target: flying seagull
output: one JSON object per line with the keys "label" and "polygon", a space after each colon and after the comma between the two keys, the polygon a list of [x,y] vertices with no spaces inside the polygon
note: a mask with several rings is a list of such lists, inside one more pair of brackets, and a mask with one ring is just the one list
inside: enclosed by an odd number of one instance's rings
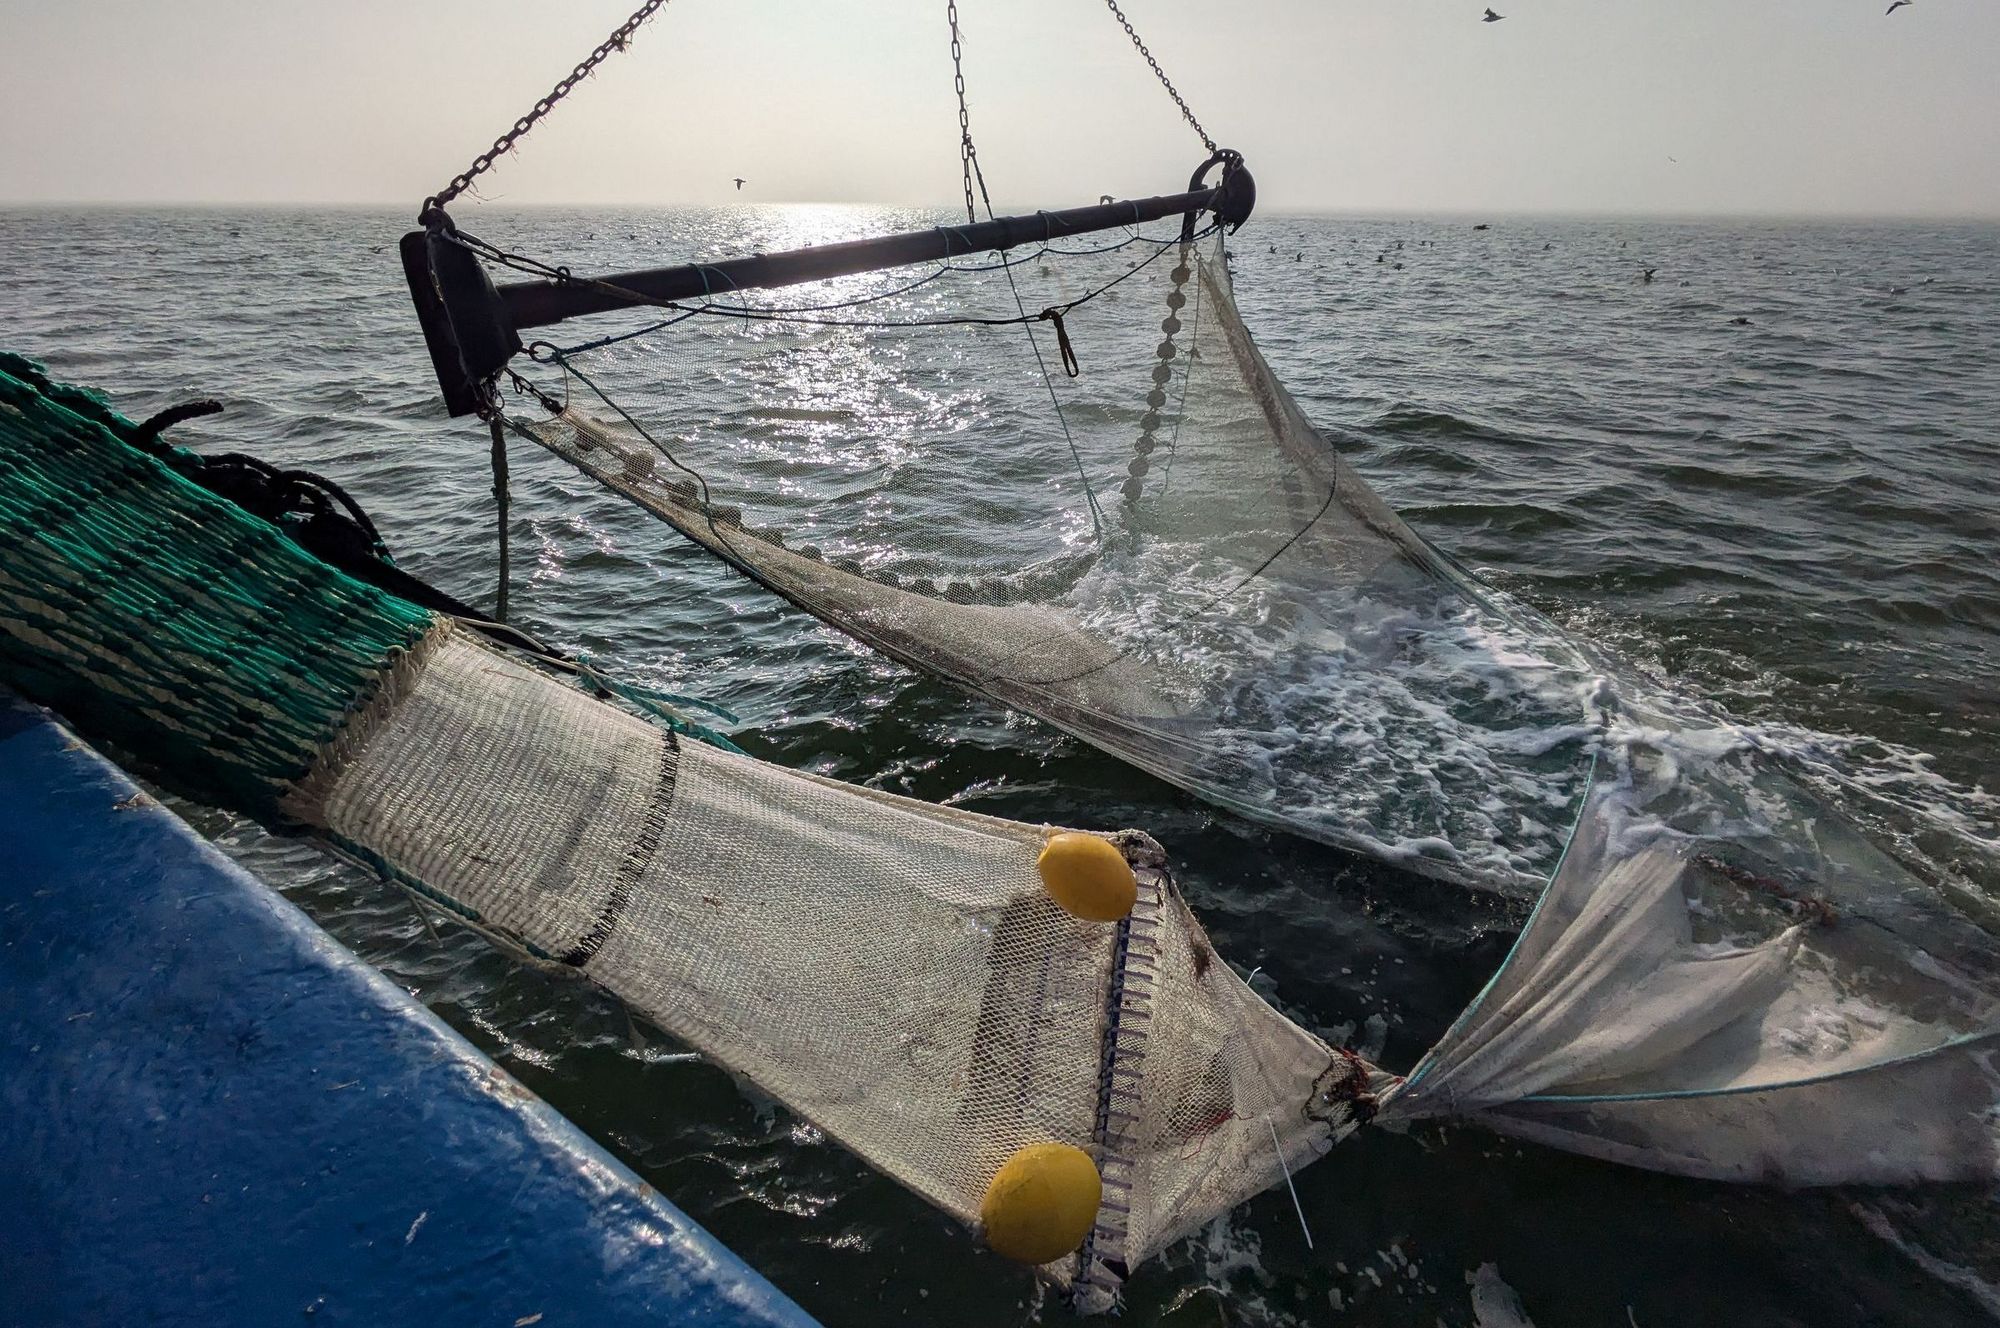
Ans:
{"label": "flying seagull", "polygon": [[[1499,14],[1489,7],[1484,10],[1484,15],[1481,21],[1487,23],[1500,21],[1506,17]],[[1910,3],[1910,0],[1899,0],[1899,3]]]}
{"label": "flying seagull", "polygon": [[1892,0],[1892,2],[1885,12],[1885,16],[1892,14],[1898,9],[1914,2],[1911,0]]}
{"label": "flying seagull", "polygon": [[741,177],[733,177],[736,189],[740,192],[746,181]]}

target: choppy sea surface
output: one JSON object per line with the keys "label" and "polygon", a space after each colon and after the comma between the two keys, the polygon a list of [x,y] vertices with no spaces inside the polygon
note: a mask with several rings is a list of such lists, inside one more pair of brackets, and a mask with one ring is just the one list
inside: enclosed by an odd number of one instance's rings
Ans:
{"label": "choppy sea surface", "polygon": [[[1829,797],[1907,852],[1992,892],[2000,879],[2000,226],[1587,220],[1256,218],[1235,243],[1237,297],[1273,368],[1366,479],[1434,542],[1513,596],[1720,709]],[[1235,820],[1045,727],[893,665],[779,602],[552,459],[514,455],[515,619],[639,679],[733,707],[747,750],[795,767],[1025,820],[1146,827],[1166,844],[1218,949],[1294,1019],[1405,1069],[1484,982],[1508,945],[1519,908]],[[2000,1215],[1981,1189],[1780,1192],[1653,1177],[1456,1128],[1358,1135],[1298,1178],[1312,1249],[1285,1195],[1267,1194],[1141,1271],[1128,1288],[1128,1320],[1164,1324],[1935,1324],[2000,1316]],[[0,211],[2,344],[105,391],[133,417],[195,395],[221,398],[228,409],[178,437],[321,470],[362,499],[407,568],[476,603],[491,594],[492,516],[482,432],[444,418],[395,259],[404,219],[384,211]],[[204,829],[496,1057],[829,1324],[1062,1322],[1068,1312],[961,1230],[717,1067],[669,1060],[673,1046],[585,987],[524,969],[464,930],[424,923],[398,892],[219,812],[184,807]],[[474,210],[464,225],[586,269],[619,269],[931,224],[929,214],[852,207],[692,212]],[[688,416],[726,419],[737,406],[727,362],[680,374]]]}

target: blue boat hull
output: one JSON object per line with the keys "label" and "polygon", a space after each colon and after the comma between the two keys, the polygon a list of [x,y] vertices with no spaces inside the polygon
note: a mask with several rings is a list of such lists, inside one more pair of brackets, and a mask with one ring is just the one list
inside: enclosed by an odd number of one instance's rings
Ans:
{"label": "blue boat hull", "polygon": [[717,1328],[811,1328],[813,1321],[749,1267],[386,978],[348,953],[292,905],[233,865],[42,712],[0,696],[0,1299],[7,1324],[387,1325],[713,1325]]}

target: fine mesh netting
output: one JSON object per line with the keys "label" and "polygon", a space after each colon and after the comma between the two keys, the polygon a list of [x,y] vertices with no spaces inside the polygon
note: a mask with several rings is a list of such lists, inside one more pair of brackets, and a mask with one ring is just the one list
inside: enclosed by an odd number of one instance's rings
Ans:
{"label": "fine mesh netting", "polygon": [[[546,445],[797,604],[888,653],[1051,721],[1163,777],[1249,815],[1463,880],[1548,885],[1517,947],[1478,1003],[1382,1103],[1388,1120],[1455,1114],[1577,1151],[1685,1174],[1804,1183],[1985,1177],[1995,1172],[1991,1052],[2000,1014],[1990,908],[1976,885],[1914,868],[1882,848],[1728,721],[1496,595],[1421,541],[1334,452],[1274,378],[1237,314],[1220,239],[1122,263],[1119,283],[1065,315],[1082,377],[1044,379],[1017,341],[1018,374],[972,373],[964,342],[1021,335],[1018,328],[835,328],[721,320],[702,334],[750,361],[731,385],[751,400],[702,424],[644,385],[661,363],[615,347],[563,357],[573,379],[568,408],[534,430]],[[1093,289],[1088,258],[1022,264],[1034,301],[1057,303]],[[979,309],[976,274],[960,299]]]}
{"label": "fine mesh netting", "polygon": [[[1043,718],[1149,771],[1244,814],[1471,883],[1539,883],[1554,860],[1588,764],[1576,696],[1519,682],[1553,669],[1529,626],[1417,537],[1325,442],[1274,377],[1237,314],[1220,238],[1184,244],[1135,240],[1116,250],[968,272],[835,314],[718,315],[560,357],[573,375],[566,412],[532,427],[536,439],[792,601],[892,656]],[[1048,326],[1034,329],[1047,379],[1020,326],[935,325],[940,318],[1012,313],[1011,280],[1031,310],[1093,295],[1062,320],[1082,372],[1065,377]],[[851,282],[816,298],[849,304]],[[860,315],[897,326],[827,325]]]}
{"label": "fine mesh netting", "polygon": [[974,1223],[995,1170],[1024,1145],[1056,1142],[1087,1150],[1102,1176],[1103,1200],[1081,1250],[1046,1269],[1103,1305],[1130,1267],[1320,1154],[1352,1126],[1350,1103],[1369,1075],[1263,1002],[1211,948],[1173,885],[1160,847],[1133,831],[1108,837],[1135,871],[1138,900],[1122,922],[1084,922],[1053,903],[1037,868],[1050,829],[943,808],[784,770],[714,748],[627,713],[433,615],[320,563],[275,529],[129,444],[130,422],[19,360],[0,359],[0,684],[62,706],[83,731],[113,740],[168,781],[287,828],[308,827],[342,852],[439,901],[511,948],[581,974],[775,1096],[868,1161],[957,1218]]}
{"label": "fine mesh netting", "polygon": [[1803,1184],[1991,1179],[1996,1169],[1995,1105],[2000,1103],[2000,1021],[1990,935],[1774,771],[1761,769],[1747,786],[1767,798],[1796,797],[1784,825],[1793,838],[1765,843],[1715,818],[1731,790],[1720,771],[1663,773],[1654,753],[1640,752],[1632,776],[1590,797],[1561,867],[1500,973],[1405,1082],[1383,1094],[1384,1119],[1445,1115],[1476,1118],[1503,1132],[1624,1163],[1712,1178]]}
{"label": "fine mesh netting", "polygon": [[[509,944],[574,966],[657,1024],[750,1079],[924,1198],[970,1224],[995,1170],[1023,1145],[1055,1140],[1092,1150],[1107,1193],[1084,1270],[1105,1291],[1132,1265],[1280,1178],[1279,1147],[1293,1167],[1321,1154],[1347,1127],[1347,1111],[1333,1101],[1314,1111],[1315,1082],[1341,1063],[1328,1046],[1275,1013],[1215,956],[1169,880],[1158,848],[1136,834],[1118,840],[1140,868],[1141,901],[1125,926],[1080,921],[1051,902],[1035,867],[1049,830],[929,805],[788,771],[690,741],[605,705],[494,650],[447,631],[289,807],[350,851],[414,880]],[[1079,1268],[1068,1258],[1047,1271],[1066,1282]]]}
{"label": "fine mesh netting", "polygon": [[1592,644],[1564,643],[1589,672],[1599,764],[1560,863],[1516,945],[1485,991],[1402,1083],[1382,1095],[1385,1120],[1447,1115],[1479,1120],[1503,1132],[1626,1164],[1716,1179],[1802,1184],[1988,1180],[2000,1173],[2000,961],[1992,905],[1977,883],[1896,856],[1744,730],[1700,701],[1674,695]]}

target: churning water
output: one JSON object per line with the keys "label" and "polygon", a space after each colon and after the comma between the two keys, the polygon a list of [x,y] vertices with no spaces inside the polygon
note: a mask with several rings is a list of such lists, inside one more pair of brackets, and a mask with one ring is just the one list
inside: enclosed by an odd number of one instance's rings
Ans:
{"label": "churning water", "polygon": [[[1642,222],[1258,219],[1236,241],[1238,298],[1272,365],[1351,462],[1428,537],[1511,595],[1727,712],[1732,724],[1905,852],[1986,890],[2000,889],[2000,228],[1988,226]],[[1486,979],[1508,945],[1514,907],[1236,821],[1049,730],[900,669],[791,610],[549,458],[515,452],[515,617],[554,642],[591,651],[637,679],[732,706],[747,750],[788,765],[1024,820],[1147,827],[1167,845],[1219,949],[1295,1020],[1406,1068]],[[2000,1310],[2000,1215],[1978,1190],[1783,1193],[1652,1177],[1451,1128],[1403,1136],[1365,1132],[1299,1177],[1312,1252],[1284,1195],[1266,1195],[1138,1274],[1127,1314],[1145,1323],[1503,1323],[1518,1309],[1536,1324],[1940,1323]],[[322,470],[364,501],[407,568],[468,599],[490,593],[492,536],[482,434],[443,418],[395,259],[401,217],[356,211],[231,212],[0,212],[5,346],[106,391],[132,416],[199,394],[229,406],[181,439]],[[960,1230],[717,1068],[663,1059],[672,1048],[586,989],[522,969],[460,929],[431,934],[398,893],[224,816],[193,810],[203,827],[474,1039],[829,1323],[1058,1321],[1067,1313]],[[931,224],[928,213],[797,208],[726,212],[467,212],[474,231],[587,269],[626,268]],[[726,360],[677,373],[684,421],[728,421],[742,404]],[[809,404],[788,425],[811,433],[821,422]]]}

